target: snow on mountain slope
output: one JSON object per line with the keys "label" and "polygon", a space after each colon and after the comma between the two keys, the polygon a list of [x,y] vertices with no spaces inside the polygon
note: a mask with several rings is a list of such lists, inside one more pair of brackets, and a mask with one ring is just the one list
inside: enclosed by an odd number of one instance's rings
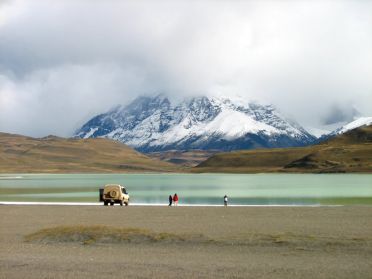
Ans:
{"label": "snow on mountain slope", "polygon": [[301,146],[312,142],[316,139],[296,123],[285,118],[272,106],[245,102],[241,99],[237,100],[221,97],[202,97],[187,99],[173,105],[165,95],[160,95],[153,97],[139,97],[127,106],[119,106],[108,112],[94,117],[79,129],[75,136],[83,138],[90,137],[105,137],[121,141],[141,151],[153,151],[175,149],[215,149],[228,150],[267,147]]}
{"label": "snow on mountain slope", "polygon": [[331,133],[331,135],[335,135],[342,134],[350,130],[352,130],[359,127],[367,125],[372,125],[372,117],[362,117],[345,125]]}
{"label": "snow on mountain slope", "polygon": [[215,133],[221,134],[225,139],[231,139],[241,137],[248,133],[252,133],[255,134],[259,132],[264,133],[268,135],[277,133],[279,134],[280,132],[277,128],[255,120],[248,115],[242,112],[237,111],[230,109],[226,109],[221,111],[216,117],[213,121],[209,122],[200,132],[212,134]]}

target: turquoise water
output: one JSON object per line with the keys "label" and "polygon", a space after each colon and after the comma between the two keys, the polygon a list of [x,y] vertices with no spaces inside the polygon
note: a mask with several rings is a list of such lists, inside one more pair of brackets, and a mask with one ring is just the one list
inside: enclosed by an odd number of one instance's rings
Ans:
{"label": "turquoise water", "polygon": [[177,193],[180,198],[180,204],[222,204],[222,199],[225,194],[229,196],[229,203],[234,204],[250,205],[255,204],[267,205],[272,204],[303,204],[307,205],[316,204],[372,204],[372,174],[366,174],[15,174],[9,175],[1,174],[0,179],[0,201],[72,201],[91,202],[98,201],[98,189],[107,183],[118,183],[126,186],[131,197],[131,202],[138,203],[154,203],[163,204],[167,203],[169,194]]}

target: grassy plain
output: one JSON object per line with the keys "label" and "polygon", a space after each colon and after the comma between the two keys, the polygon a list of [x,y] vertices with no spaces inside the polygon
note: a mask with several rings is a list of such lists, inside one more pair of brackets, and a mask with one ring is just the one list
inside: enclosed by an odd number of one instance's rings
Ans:
{"label": "grassy plain", "polygon": [[38,206],[0,206],[0,212],[3,217],[0,221],[0,278],[203,278],[334,278],[357,279],[372,278],[372,207],[275,207],[154,207],[52,206]]}

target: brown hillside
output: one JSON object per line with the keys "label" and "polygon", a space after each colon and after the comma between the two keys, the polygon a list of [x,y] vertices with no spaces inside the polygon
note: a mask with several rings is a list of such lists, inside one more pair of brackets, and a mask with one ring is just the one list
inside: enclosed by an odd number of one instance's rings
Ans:
{"label": "brown hillside", "polygon": [[129,172],[166,172],[178,170],[175,165],[150,158],[140,153],[121,143],[106,139],[68,139],[50,136],[41,139],[3,133],[0,133],[0,173],[76,173]]}
{"label": "brown hillside", "polygon": [[219,152],[216,150],[170,150],[166,151],[146,153],[146,156],[168,162],[185,167],[194,167],[203,162],[210,157]]}
{"label": "brown hillside", "polygon": [[264,149],[241,151],[217,154],[213,156],[192,170],[196,172],[234,172],[238,173],[271,172],[368,172],[372,172],[372,126],[368,126],[355,129],[344,134],[328,140],[320,144],[306,147],[294,148],[272,149]]}

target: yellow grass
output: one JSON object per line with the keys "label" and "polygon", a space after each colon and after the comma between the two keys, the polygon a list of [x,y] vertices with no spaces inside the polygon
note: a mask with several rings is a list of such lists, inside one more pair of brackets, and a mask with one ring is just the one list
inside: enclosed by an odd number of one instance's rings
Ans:
{"label": "yellow grass", "polygon": [[207,240],[201,235],[179,235],[177,234],[164,232],[158,233],[146,229],[134,228],[121,228],[109,226],[97,225],[86,226],[80,225],[73,226],[60,226],[43,229],[31,234],[25,235],[25,241],[28,242],[51,243],[72,242],[78,242],[83,244],[106,243],[125,243],[129,242],[133,243],[160,242],[175,242],[196,241],[198,242]]}
{"label": "yellow grass", "polygon": [[192,170],[195,172],[227,172],[242,173],[246,172],[250,173],[267,172],[304,172],[319,173],[352,172],[372,172],[372,126],[355,129],[345,134],[334,138],[317,145],[294,148],[282,148],[268,149],[248,150],[217,154],[208,159]]}
{"label": "yellow grass", "polygon": [[69,139],[54,137],[43,138],[39,139],[10,134],[0,133],[0,172],[5,173],[108,173],[113,172],[117,173],[124,172],[168,172],[180,169],[173,164],[150,158],[136,151],[122,143],[106,139]]}

